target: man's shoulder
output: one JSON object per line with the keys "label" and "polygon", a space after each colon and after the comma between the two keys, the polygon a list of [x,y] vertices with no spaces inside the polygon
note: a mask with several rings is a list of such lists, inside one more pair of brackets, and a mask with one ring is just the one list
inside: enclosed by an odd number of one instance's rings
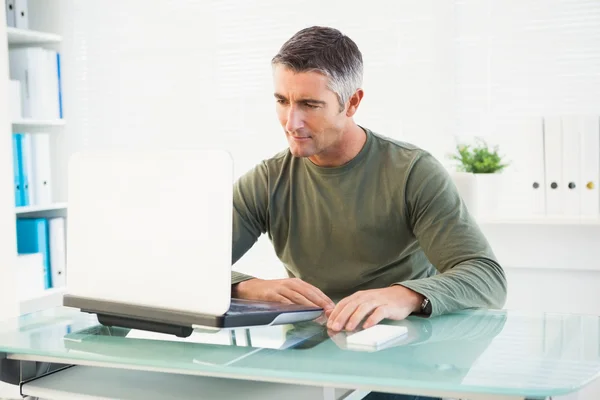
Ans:
{"label": "man's shoulder", "polygon": [[286,163],[289,163],[291,156],[289,149],[285,149],[266,158],[261,159],[261,161],[256,163],[253,168],[250,169],[242,176],[246,178],[259,176],[263,179],[269,179],[278,174],[282,169]]}
{"label": "man's shoulder", "polygon": [[291,157],[291,153],[288,147],[287,149],[282,150],[271,156],[265,159],[263,159],[262,163],[266,165],[268,167],[279,167],[287,161],[289,161]]}
{"label": "man's shoulder", "polygon": [[407,166],[413,164],[422,157],[430,156],[430,153],[426,150],[414,144],[387,136],[377,132],[369,131],[372,135],[377,151],[383,155],[394,159],[403,163],[407,163]]}

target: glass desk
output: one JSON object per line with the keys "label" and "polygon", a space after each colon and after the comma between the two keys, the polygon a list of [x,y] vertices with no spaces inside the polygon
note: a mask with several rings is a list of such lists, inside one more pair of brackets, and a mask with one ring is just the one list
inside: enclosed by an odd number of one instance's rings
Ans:
{"label": "glass desk", "polygon": [[15,384],[69,365],[77,365],[67,370],[82,366],[103,367],[118,371],[151,371],[204,380],[200,376],[226,379],[237,383],[241,380],[289,384],[291,388],[315,387],[331,398],[349,397],[350,390],[391,392],[460,398],[548,398],[576,393],[597,378],[600,372],[600,320],[597,316],[499,311],[466,311],[429,319],[412,316],[405,320],[385,323],[407,326],[408,334],[382,348],[353,349],[346,344],[347,333],[328,333],[323,321],[260,328],[213,331],[196,331],[186,340],[173,336],[99,325],[95,316],[67,308],[61,307],[0,323],[0,380]]}

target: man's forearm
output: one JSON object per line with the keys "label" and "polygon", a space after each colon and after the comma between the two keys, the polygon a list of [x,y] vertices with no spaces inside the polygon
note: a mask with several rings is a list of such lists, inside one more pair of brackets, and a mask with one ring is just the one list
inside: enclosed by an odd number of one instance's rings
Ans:
{"label": "man's forearm", "polygon": [[507,284],[503,269],[493,260],[480,258],[462,262],[444,273],[427,278],[399,283],[425,296],[431,301],[432,309],[432,315],[438,315],[469,308],[500,308],[505,304],[507,289]]}

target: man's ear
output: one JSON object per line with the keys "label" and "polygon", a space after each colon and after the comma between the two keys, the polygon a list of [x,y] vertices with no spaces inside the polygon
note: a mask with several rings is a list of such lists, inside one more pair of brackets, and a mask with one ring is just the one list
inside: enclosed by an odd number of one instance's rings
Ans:
{"label": "man's ear", "polygon": [[352,117],[356,112],[364,95],[364,91],[361,89],[357,89],[357,91],[350,97],[348,107],[346,113],[347,117]]}

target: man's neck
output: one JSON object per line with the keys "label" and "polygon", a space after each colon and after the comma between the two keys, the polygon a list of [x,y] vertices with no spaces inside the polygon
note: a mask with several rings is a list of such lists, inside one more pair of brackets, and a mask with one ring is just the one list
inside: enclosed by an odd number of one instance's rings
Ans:
{"label": "man's neck", "polygon": [[359,126],[353,123],[346,132],[344,132],[342,141],[337,148],[325,154],[318,154],[309,158],[310,161],[321,167],[335,167],[343,165],[347,163],[357,156],[363,147],[367,139],[366,132]]}

